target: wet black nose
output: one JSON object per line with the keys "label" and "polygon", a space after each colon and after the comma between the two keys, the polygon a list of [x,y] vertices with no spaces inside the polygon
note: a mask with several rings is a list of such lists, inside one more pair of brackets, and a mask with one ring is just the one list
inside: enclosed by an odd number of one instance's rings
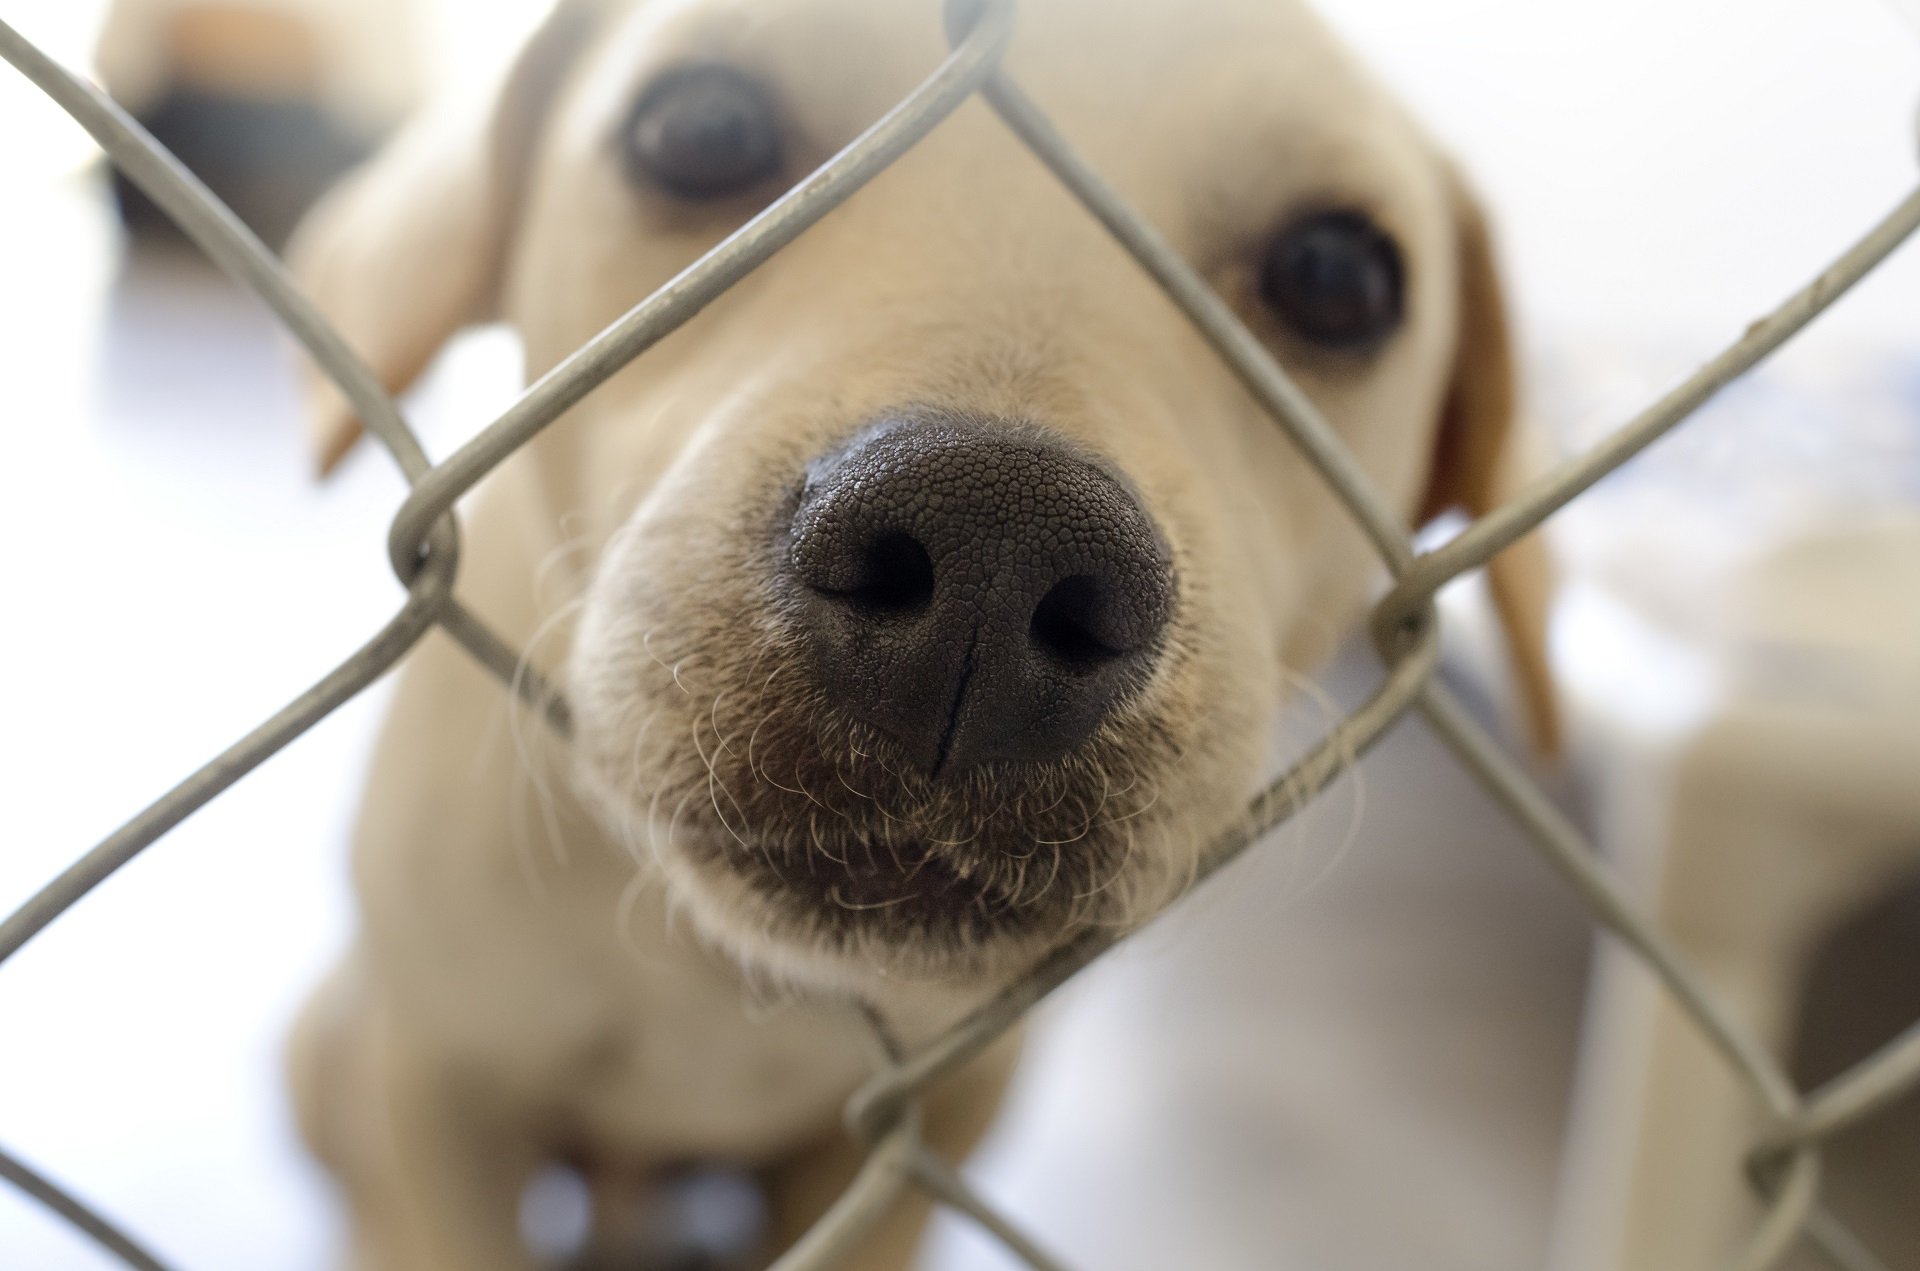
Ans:
{"label": "wet black nose", "polygon": [[1152,668],[1173,603],[1173,575],[1166,547],[1150,518],[1127,486],[1041,429],[1001,422],[909,416],[880,423],[811,467],[792,522],[787,559],[820,683],[832,703],[893,737],[922,769],[942,775],[989,761],[1036,762],[1062,757],[1086,739]]}

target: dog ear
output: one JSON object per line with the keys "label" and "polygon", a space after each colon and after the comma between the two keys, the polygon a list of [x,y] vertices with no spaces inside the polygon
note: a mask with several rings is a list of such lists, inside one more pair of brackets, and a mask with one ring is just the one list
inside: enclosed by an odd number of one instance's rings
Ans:
{"label": "dog ear", "polygon": [[[1491,235],[1479,202],[1456,175],[1450,172],[1458,240],[1459,320],[1454,366],[1443,410],[1432,474],[1421,515],[1422,522],[1456,507],[1480,517],[1514,494],[1531,473],[1529,435],[1517,417],[1515,353]],[[1489,562],[1488,575],[1493,602],[1504,633],[1531,740],[1542,756],[1554,756],[1560,743],[1560,720],[1547,651],[1548,618],[1554,587],[1553,568],[1538,530],[1516,541]]]}
{"label": "dog ear", "polygon": [[[518,214],[518,194],[549,108],[562,89],[567,71],[597,28],[607,0],[562,0],[522,50],[500,88],[493,109],[434,110],[411,122],[373,159],[325,197],[301,225],[288,249],[288,262],[297,280],[390,392],[399,394],[413,382],[454,333],[489,316],[496,304],[500,275]],[[330,380],[309,364],[303,374],[303,407],[319,473],[331,472],[362,436],[363,425]]]}

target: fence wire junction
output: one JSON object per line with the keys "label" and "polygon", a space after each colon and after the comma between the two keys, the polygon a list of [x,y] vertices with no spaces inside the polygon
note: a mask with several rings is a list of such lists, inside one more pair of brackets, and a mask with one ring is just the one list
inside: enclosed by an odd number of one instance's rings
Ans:
{"label": "fence wire junction", "polygon": [[[1783,345],[1920,229],[1919,187],[1827,268],[1707,364],[1588,452],[1571,459],[1437,549],[1422,553],[1311,403],[1212,288],[1075,151],[1000,64],[1014,32],[1016,0],[946,0],[951,52],[929,77],[873,126],[716,247],[565,360],[442,463],[431,462],[391,398],[252,232],[116,105],[0,21],[0,54],[88,131],[115,164],[217,264],[260,297],[337,386],[412,486],[388,533],[389,560],[408,595],[380,631],[311,688],[96,845],[0,924],[0,963],[135,856],[391,669],[436,624],[565,732],[566,703],[451,594],[461,557],[455,505],[486,475],[562,413],[832,211],[976,93],[1171,298],[1326,481],[1362,528],[1394,579],[1373,620],[1385,675],[1373,695],[1252,801],[1233,829],[1210,846],[1200,876],[1215,872],[1304,805],[1406,713],[1417,711],[1520,824],[1540,854],[1586,902],[1596,921],[1642,960],[1746,1087],[1769,1121],[1747,1160],[1749,1177],[1765,1211],[1733,1265],[1739,1271],[1766,1271],[1804,1241],[1842,1271],[1884,1271],[1884,1264],[1819,1205],[1823,1142],[1920,1087],[1920,1024],[1816,1092],[1797,1091],[1776,1057],[1729,1010],[1674,943],[1656,928],[1575,828],[1434,676],[1439,646],[1434,596],[1445,583],[1476,569],[1681,423],[1719,391]],[[848,1103],[848,1124],[871,1144],[865,1166],[831,1209],[774,1264],[774,1271],[831,1271],[903,1191],[916,1187],[970,1218],[1034,1271],[1062,1268],[918,1138],[917,1096],[926,1085],[979,1054],[1047,995],[1118,942],[1112,935],[1087,934],[1058,949],[1021,980],[927,1046],[903,1054],[875,1022],[876,1072]],[[92,1209],[12,1156],[0,1151],[0,1175],[135,1269],[159,1271],[163,1264]]]}

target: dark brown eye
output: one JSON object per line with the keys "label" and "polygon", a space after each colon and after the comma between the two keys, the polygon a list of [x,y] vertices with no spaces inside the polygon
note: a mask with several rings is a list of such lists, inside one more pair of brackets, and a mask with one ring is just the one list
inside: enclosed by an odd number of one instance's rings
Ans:
{"label": "dark brown eye", "polygon": [[781,168],[782,150],[778,114],[767,92],[751,77],[727,65],[695,64],[669,69],[653,82],[635,106],[622,141],[630,177],[686,199],[711,199],[742,193],[773,175]]}
{"label": "dark brown eye", "polygon": [[1404,269],[1397,244],[1368,217],[1350,210],[1313,213],[1293,223],[1272,243],[1261,269],[1260,290],[1264,302],[1294,334],[1317,345],[1340,350],[1365,350],[1380,343],[1400,325],[1404,308]]}

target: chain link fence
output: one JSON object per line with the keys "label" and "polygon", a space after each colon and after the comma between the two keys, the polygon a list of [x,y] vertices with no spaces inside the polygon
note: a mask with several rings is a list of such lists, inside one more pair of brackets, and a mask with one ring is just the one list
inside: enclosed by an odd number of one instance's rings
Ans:
{"label": "chain link fence", "polygon": [[[258,295],[336,384],[412,486],[388,533],[389,558],[408,595],[388,624],[323,679],[95,846],[0,924],[0,963],[132,858],[395,666],[437,624],[565,734],[570,724],[565,702],[451,594],[461,557],[455,506],[482,478],[556,418],[847,199],[977,93],[1183,311],[1354,515],[1395,580],[1372,619],[1385,676],[1373,695],[1253,801],[1233,830],[1209,847],[1201,877],[1218,870],[1299,809],[1405,714],[1417,711],[1528,833],[1535,850],[1580,894],[1597,922],[1645,962],[1765,1111],[1769,1125],[1748,1154],[1748,1177],[1765,1208],[1733,1266],[1765,1271],[1804,1241],[1842,1271],[1882,1271],[1884,1264],[1820,1206],[1822,1143],[1920,1087],[1920,1024],[1841,1077],[1810,1093],[1795,1089],[1779,1062],[1636,905],[1586,840],[1435,677],[1439,644],[1434,597],[1447,582],[1478,568],[1682,422],[1718,391],[1782,346],[1920,229],[1920,188],[1906,197],[1829,267],[1700,370],[1586,453],[1568,461],[1440,547],[1423,554],[1306,397],[1199,275],[1100,178],[1000,66],[1015,29],[1016,0],[947,0],[950,56],[886,116],[719,245],[540,379],[514,405],[440,464],[432,463],[387,393],[249,230],[110,100],[0,22],[0,54],[81,124],[119,167],[219,265]],[[1089,933],[1060,948],[994,1000],[920,1050],[902,1053],[872,1015],[877,1071],[848,1104],[847,1123],[871,1145],[865,1166],[827,1214],[775,1264],[775,1271],[831,1271],[903,1192],[914,1187],[967,1215],[1034,1271],[1058,1271],[1062,1265],[1011,1224],[918,1138],[918,1092],[986,1049],[1045,997],[1111,947],[1117,937]],[[3,1151],[0,1174],[129,1265],[151,1271],[163,1265],[84,1204]]]}

